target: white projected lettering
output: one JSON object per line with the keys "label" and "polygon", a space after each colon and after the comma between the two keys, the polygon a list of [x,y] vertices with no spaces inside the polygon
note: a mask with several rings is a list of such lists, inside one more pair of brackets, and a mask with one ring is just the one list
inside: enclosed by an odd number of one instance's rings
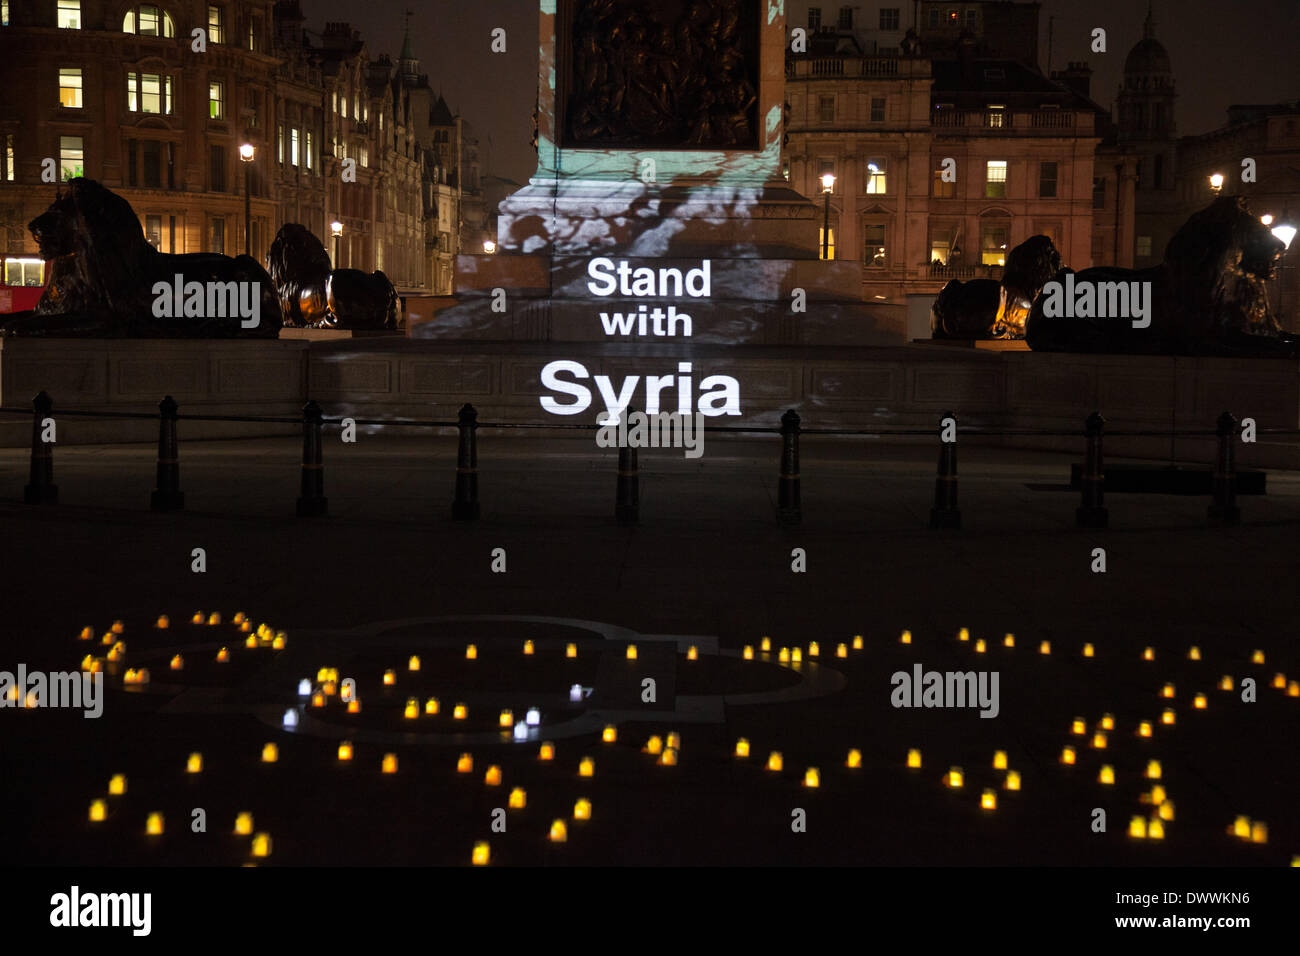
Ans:
{"label": "white projected lettering", "polygon": [[703,260],[700,267],[683,272],[676,268],[659,268],[641,267],[633,269],[627,260],[620,260],[617,265],[610,258],[600,257],[589,262],[588,273],[595,281],[587,283],[588,289],[595,295],[603,297],[614,294],[616,290],[622,295],[642,297],[661,297],[686,295],[697,298],[710,298],[710,260]]}

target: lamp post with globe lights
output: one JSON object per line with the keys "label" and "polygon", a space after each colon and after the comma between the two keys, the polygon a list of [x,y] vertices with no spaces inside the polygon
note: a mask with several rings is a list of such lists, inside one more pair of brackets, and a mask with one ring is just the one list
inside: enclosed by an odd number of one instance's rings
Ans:
{"label": "lamp post with globe lights", "polygon": [[331,234],[333,238],[334,252],[334,257],[333,267],[336,269],[341,267],[339,260],[340,239],[343,232],[343,225],[340,221],[336,220],[330,223]]}
{"label": "lamp post with globe lights", "polygon": [[828,172],[822,175],[821,180],[824,197],[824,220],[822,250],[822,260],[829,259],[829,202],[835,181],[834,174]]}
{"label": "lamp post with globe lights", "polygon": [[239,157],[244,166],[244,177],[245,219],[244,223],[245,255],[251,255],[251,233],[250,229],[251,217],[250,183],[252,163],[255,155],[255,147],[249,143],[243,143],[239,148]]}

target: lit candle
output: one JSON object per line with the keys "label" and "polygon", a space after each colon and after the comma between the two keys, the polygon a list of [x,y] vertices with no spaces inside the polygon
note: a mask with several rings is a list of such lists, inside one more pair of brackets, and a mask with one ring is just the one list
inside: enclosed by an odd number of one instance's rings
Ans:
{"label": "lit candle", "polygon": [[1175,818],[1175,805],[1173,801],[1165,800],[1159,804],[1158,810],[1158,814],[1161,819],[1165,821],[1173,821]]}
{"label": "lit candle", "polygon": [[968,628],[963,627],[958,630],[958,640],[964,642],[969,641],[970,634]]}
{"label": "lit candle", "polygon": [[421,668],[421,661],[419,655],[411,655],[408,660],[408,671],[415,672],[419,671]]}
{"label": "lit candle", "polygon": [[907,767],[913,769],[922,767],[922,762],[921,751],[918,749],[909,749],[907,755],[906,763]]}
{"label": "lit candle", "polygon": [[462,703],[457,703],[453,709],[453,719],[458,720],[463,720],[467,718],[467,709],[466,705]]}
{"label": "lit candle", "polygon": [[207,622],[209,626],[218,626],[221,622],[221,614],[214,612],[208,616]]}
{"label": "lit candle", "polygon": [[237,814],[234,826],[234,834],[244,836],[251,835],[253,828],[253,817],[251,813],[247,812],[241,812]]}
{"label": "lit candle", "polygon": [[1142,657],[1144,661],[1150,661],[1154,660],[1154,649],[1149,646],[1144,649]]}
{"label": "lit candle", "polygon": [[117,643],[107,652],[106,657],[108,661],[117,661],[124,656],[124,645]]}
{"label": "lit candle", "polygon": [[591,802],[584,798],[580,798],[575,804],[573,814],[574,820],[589,820],[591,816],[592,808]]}
{"label": "lit candle", "polygon": [[1228,675],[1223,675],[1219,684],[1219,689],[1222,691],[1232,691],[1234,688],[1234,684],[1232,678]]}
{"label": "lit candle", "polygon": [[391,685],[395,684],[395,672],[390,669],[384,672],[383,677],[383,685]]}
{"label": "lit candle", "polygon": [[575,643],[568,643],[566,646],[566,658],[577,658],[577,648]]}
{"label": "lit candle", "polygon": [[540,723],[540,710],[535,707],[531,707],[526,711],[525,722],[529,727],[537,727]]}
{"label": "lit candle", "polygon": [[232,619],[233,623],[240,624],[247,620],[245,613],[241,611],[237,611]]}
{"label": "lit candle", "polygon": [[100,799],[96,799],[91,802],[89,810],[89,820],[92,822],[102,822],[106,816],[106,805],[104,800]]}
{"label": "lit candle", "polygon": [[499,765],[490,765],[485,772],[484,783],[487,786],[499,786],[502,781],[502,773]]}
{"label": "lit candle", "polygon": [[252,856],[262,858],[267,857],[271,851],[271,839],[269,834],[263,832],[254,836],[252,842]]}
{"label": "lit candle", "polygon": [[626,659],[631,660],[637,659],[637,648],[635,644],[628,644],[626,650]]}
{"label": "lit candle", "polygon": [[548,837],[551,842],[558,843],[566,842],[567,838],[567,828],[564,820],[560,819],[555,819],[551,826]]}
{"label": "lit candle", "polygon": [[1005,751],[999,750],[994,753],[992,765],[994,769],[1003,770],[1007,768],[1007,756]]}
{"label": "lit candle", "polygon": [[287,709],[284,713],[282,722],[285,729],[292,729],[297,727],[298,723],[298,714],[296,710],[292,709]]}
{"label": "lit candle", "polygon": [[508,798],[508,806],[512,809],[521,809],[525,807],[526,803],[526,792],[523,788],[515,787],[511,791]]}
{"label": "lit candle", "polygon": [[1004,637],[1004,642],[1003,640],[1004,647],[1010,648],[1014,648],[1015,644],[1015,639],[1013,633],[1007,633]]}
{"label": "lit candle", "polygon": [[678,761],[678,750],[671,747],[666,747],[660,757],[658,762],[662,765],[671,766],[675,766]]}
{"label": "lit candle", "polygon": [[1151,819],[1148,824],[1147,831],[1148,838],[1153,839],[1163,839],[1164,833],[1163,822],[1157,817]]}
{"label": "lit candle", "polygon": [[191,623],[195,625],[202,625],[205,619],[202,611],[196,611],[191,619]]}
{"label": "lit candle", "polygon": [[272,641],[272,649],[279,650],[283,649],[286,643],[287,637],[285,632],[282,631],[277,633],[276,637]]}
{"label": "lit candle", "polygon": [[818,768],[811,767],[806,770],[804,781],[804,786],[808,788],[818,788],[820,784],[820,780]]}
{"label": "lit candle", "polygon": [[395,754],[391,753],[386,753],[382,759],[381,766],[381,772],[385,774],[393,774],[397,772],[398,764],[398,760]]}
{"label": "lit candle", "polygon": [[146,835],[161,835],[164,831],[164,820],[163,815],[159,812],[152,812],[147,816],[146,827]]}
{"label": "lit candle", "polygon": [[1245,839],[1249,839],[1251,832],[1251,822],[1249,818],[1244,816],[1237,816],[1232,826],[1232,834],[1237,837]]}
{"label": "lit candle", "polygon": [[761,637],[760,647],[762,652],[767,653],[771,651],[771,644],[770,637],[766,636]]}
{"label": "lit candle", "polygon": [[467,753],[461,753],[458,759],[456,769],[458,773],[471,773],[473,769],[473,759],[471,754]]}
{"label": "lit candle", "polygon": [[[92,670],[95,659],[92,655],[86,655],[81,662],[80,669],[84,671],[94,671]],[[18,695],[16,684],[10,688],[9,695],[9,699],[16,700]]]}
{"label": "lit candle", "polygon": [[477,659],[477,648],[475,644],[467,644],[465,654],[466,659]]}
{"label": "lit candle", "polygon": [[543,761],[551,761],[554,757],[554,747],[553,743],[547,742],[543,742],[539,749],[539,759]]}
{"label": "lit candle", "polygon": [[85,626],[81,631],[79,635],[79,640],[86,641],[93,639],[93,628],[89,626]]}
{"label": "lit candle", "polygon": [[798,647],[794,647],[791,651],[791,662],[796,663],[802,662],[802,650]]}
{"label": "lit candle", "polygon": [[1086,722],[1082,717],[1077,717],[1072,721],[1071,732],[1076,735],[1083,735],[1086,731]]}
{"label": "lit candle", "polygon": [[360,700],[355,697],[348,702],[347,711],[350,714],[355,714],[360,712],[361,706]]}
{"label": "lit candle", "polygon": [[1073,748],[1065,747],[1062,751],[1060,758],[1060,762],[1063,764],[1071,765],[1075,763],[1076,756]]}
{"label": "lit candle", "polygon": [[1162,769],[1160,761],[1156,760],[1150,760],[1147,765],[1145,776],[1149,779],[1157,780],[1162,778]]}
{"label": "lit candle", "polygon": [[262,750],[261,760],[265,763],[273,763],[278,761],[278,748],[276,744],[272,742],[265,744]]}
{"label": "lit candle", "polygon": [[692,645],[688,647],[687,656],[687,660],[693,661],[698,659],[698,650],[696,646]]}
{"label": "lit candle", "polygon": [[490,853],[489,844],[485,841],[479,841],[474,844],[472,852],[472,865],[478,866],[487,865],[490,859]]}
{"label": "lit candle", "polygon": [[857,749],[850,749],[846,759],[846,767],[853,769],[861,768],[861,752]]}
{"label": "lit candle", "polygon": [[1163,785],[1158,784],[1153,786],[1149,795],[1145,795],[1141,798],[1141,802],[1148,802],[1158,807],[1164,803],[1167,798],[1167,793]]}
{"label": "lit candle", "polygon": [[1114,785],[1114,771],[1112,765],[1102,765],[1099,774],[1099,782],[1104,785]]}
{"label": "lit candle", "polygon": [[111,629],[112,633],[120,635],[120,634],[124,633],[124,622],[117,620],[112,623]]}
{"label": "lit candle", "polygon": [[438,698],[434,697],[429,697],[425,703],[424,710],[426,715],[438,715],[440,706]]}
{"label": "lit candle", "polygon": [[1162,723],[1166,725],[1174,725],[1176,721],[1176,717],[1175,712],[1171,709],[1167,709],[1163,711],[1161,719]]}
{"label": "lit candle", "polygon": [[1276,689],[1284,689],[1286,685],[1286,679],[1284,673],[1276,673],[1273,678],[1272,686]]}
{"label": "lit candle", "polygon": [[1051,649],[1050,641],[1044,640],[1040,642],[1039,651],[1041,655],[1050,655]]}
{"label": "lit candle", "polygon": [[216,661],[220,663],[228,662],[229,658],[229,650],[225,647],[221,647],[217,653],[216,657]]}
{"label": "lit candle", "polygon": [[748,660],[754,659],[754,650],[752,645],[744,645],[742,652],[743,659]]}
{"label": "lit candle", "polygon": [[115,774],[110,779],[108,787],[109,794],[116,796],[124,794],[127,788],[127,778],[122,774]]}
{"label": "lit candle", "polygon": [[1288,697],[1300,697],[1300,681],[1296,681],[1292,680],[1288,684],[1286,692]]}
{"label": "lit candle", "polygon": [[507,709],[501,711],[499,715],[499,726],[503,728],[509,728],[513,726],[513,714],[511,710]]}
{"label": "lit candle", "polygon": [[819,643],[816,641],[810,641],[808,648],[808,653],[809,657],[818,657],[820,653]]}
{"label": "lit candle", "polygon": [[783,646],[779,649],[778,660],[781,663],[790,663],[790,653],[788,648]]}
{"label": "lit candle", "polygon": [[1114,718],[1113,714],[1105,713],[1100,721],[1100,725],[1103,730],[1110,731],[1114,729]]}
{"label": "lit candle", "polygon": [[1138,730],[1138,735],[1142,737],[1148,738],[1152,736],[1152,726],[1150,722],[1146,721],[1142,721],[1139,725]]}
{"label": "lit candle", "polygon": [[186,767],[186,772],[192,774],[201,773],[203,765],[202,755],[196,752],[190,754],[187,760]]}
{"label": "lit candle", "polygon": [[1136,815],[1131,818],[1128,830],[1128,835],[1133,838],[1142,839],[1146,837],[1146,820],[1141,816]]}
{"label": "lit candle", "polygon": [[778,751],[772,751],[769,755],[766,767],[768,771],[781,771],[783,766],[783,761],[782,754]]}
{"label": "lit candle", "polygon": [[900,643],[905,644],[912,644],[912,635],[910,630],[904,630],[900,636]]}
{"label": "lit candle", "polygon": [[1250,838],[1251,842],[1263,844],[1267,843],[1268,835],[1267,824],[1261,821],[1254,821],[1251,827]]}
{"label": "lit candle", "polygon": [[951,788],[958,789],[963,787],[964,779],[962,768],[957,766],[952,766],[946,776],[945,781],[946,786]]}
{"label": "lit candle", "polygon": [[1201,653],[1198,646],[1193,645],[1189,648],[1188,657],[1189,660],[1198,661],[1201,659]]}
{"label": "lit candle", "polygon": [[734,755],[738,758],[747,758],[750,753],[750,744],[748,740],[742,737],[737,740],[734,751]]}
{"label": "lit candle", "polygon": [[101,644],[105,646],[111,646],[115,641],[115,635],[110,631],[103,633],[101,640]]}
{"label": "lit candle", "polygon": [[530,639],[524,641],[523,650],[523,655],[534,655],[534,642]]}
{"label": "lit candle", "polygon": [[351,741],[343,741],[339,743],[337,751],[337,759],[344,762],[352,760],[353,754],[353,745]]}
{"label": "lit candle", "polygon": [[992,811],[996,809],[996,791],[987,788],[983,790],[981,798],[981,809]]}
{"label": "lit candle", "polygon": [[1170,683],[1166,683],[1162,689],[1161,696],[1165,698],[1173,698],[1175,695],[1175,686]]}
{"label": "lit candle", "polygon": [[529,732],[528,725],[523,721],[519,721],[515,723],[513,730],[513,737],[515,741],[522,742],[528,739]]}
{"label": "lit candle", "polygon": [[975,644],[975,652],[981,654],[986,652],[986,642],[982,639],[978,639]]}
{"label": "lit candle", "polygon": [[854,636],[852,644],[854,650],[862,650],[864,646],[862,635],[859,634]]}
{"label": "lit candle", "polygon": [[316,708],[321,708],[325,706],[325,697],[323,693],[318,691],[312,695],[311,701],[311,705]]}
{"label": "lit candle", "polygon": [[655,735],[649,738],[644,748],[644,752],[653,755],[657,755],[662,752],[663,746],[660,736]]}
{"label": "lit candle", "polygon": [[846,644],[842,643],[838,643],[836,649],[836,656],[840,658],[846,658],[848,655],[848,650]]}
{"label": "lit candle", "polygon": [[252,649],[257,647],[257,638],[251,635],[245,640],[245,645],[246,649]]}
{"label": "lit candle", "polygon": [[307,678],[302,678],[298,684],[298,695],[305,697],[310,696],[312,692],[312,682]]}
{"label": "lit candle", "polygon": [[583,694],[581,685],[575,684],[570,686],[569,698],[570,702],[581,702]]}
{"label": "lit candle", "polygon": [[1089,643],[1085,643],[1082,651],[1082,655],[1087,658],[1093,658],[1095,653],[1093,644]]}
{"label": "lit candle", "polygon": [[1205,694],[1201,693],[1197,693],[1194,698],[1193,704],[1195,709],[1205,709],[1207,706],[1207,700]]}
{"label": "lit candle", "polygon": [[1107,745],[1107,735],[1103,732],[1098,732],[1093,735],[1092,745],[1094,749],[1106,749]]}
{"label": "lit candle", "polygon": [[419,704],[416,698],[408,698],[405,704],[403,713],[404,719],[416,719],[420,711]]}
{"label": "lit candle", "polygon": [[1008,770],[1005,780],[1005,789],[1012,791],[1019,791],[1021,788],[1021,777],[1019,771]]}
{"label": "lit candle", "polygon": [[594,773],[594,763],[590,758],[585,757],[580,761],[579,768],[579,776],[586,777],[591,777]]}
{"label": "lit candle", "polygon": [[1252,655],[1252,663],[1258,665],[1263,665],[1265,662],[1265,656],[1263,650],[1255,650]]}
{"label": "lit candle", "polygon": [[671,748],[677,750],[681,749],[680,735],[675,732],[670,732],[666,738],[666,748]]}

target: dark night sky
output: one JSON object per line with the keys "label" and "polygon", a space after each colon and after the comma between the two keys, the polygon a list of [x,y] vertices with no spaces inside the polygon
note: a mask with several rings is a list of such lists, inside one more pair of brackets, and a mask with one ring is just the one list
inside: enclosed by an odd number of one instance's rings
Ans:
{"label": "dark night sky", "polygon": [[[441,89],[453,110],[461,112],[478,132],[485,146],[491,137],[488,172],[524,183],[533,170],[533,154],[529,144],[537,62],[537,0],[302,0],[308,28],[319,31],[327,20],[348,20],[361,30],[373,57],[387,51],[396,59],[401,47],[404,10],[411,8],[415,51],[435,90]],[[1300,98],[1300,63],[1293,48],[1300,33],[1300,1],[1290,0],[1158,0],[1155,4],[1156,34],[1171,56],[1179,93],[1177,120],[1180,135],[1202,133],[1223,124],[1229,104],[1275,102]],[[1084,60],[1094,68],[1093,97],[1104,106],[1111,106],[1128,50],[1141,38],[1147,4],[1138,0],[1041,0],[1040,59],[1045,68],[1049,16],[1055,18],[1052,64],[1060,70],[1068,60]],[[490,31],[497,26],[507,29],[508,53],[490,53]],[[1108,53],[1090,53],[1090,31],[1099,26],[1107,29]]]}

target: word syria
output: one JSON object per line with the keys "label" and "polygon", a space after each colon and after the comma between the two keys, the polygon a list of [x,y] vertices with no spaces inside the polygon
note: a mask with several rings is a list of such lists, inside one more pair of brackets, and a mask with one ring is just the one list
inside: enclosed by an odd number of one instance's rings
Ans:
{"label": "word syria", "polygon": [[8,671],[0,671],[0,708],[59,708],[82,709],[84,718],[97,719],[102,715],[104,678],[103,672],[52,672],[48,674],[38,671],[28,672],[25,664],[18,664],[16,675]]}
{"label": "word syria", "polygon": [[689,459],[700,458],[703,453],[704,429],[703,415],[698,413],[693,417],[687,414],[662,412],[651,416],[636,410],[624,416],[620,411],[611,415],[602,412],[596,417],[600,426],[596,438],[596,445],[601,448],[618,447],[640,448],[679,447],[685,449],[684,456]]}
{"label": "word syria", "polygon": [[51,898],[50,924],[54,927],[130,927],[136,937],[151,935],[151,893],[93,893],[81,894],[78,886],[73,885],[68,893],[56,893]]}
{"label": "word syria", "polygon": [[160,280],[153,286],[152,292],[155,297],[152,310],[155,317],[162,318],[197,317],[215,318],[240,317],[242,329],[256,328],[260,323],[260,282],[184,282],[181,274],[175,274],[172,284]]}
{"label": "word syria", "polygon": [[[573,360],[556,360],[547,364],[541,371],[541,384],[546,390],[574,397],[574,402],[562,404],[548,394],[540,398],[541,408],[550,413],[560,415],[576,415],[585,411],[591,406],[592,396],[589,387],[559,377],[566,374],[577,380],[587,379],[589,374],[585,366]],[[643,407],[646,414],[656,414],[660,412],[661,393],[676,384],[676,412],[682,415],[691,415],[692,362],[678,362],[678,375],[649,375],[645,377],[645,399]],[[740,415],[739,384],[735,378],[723,375],[712,375],[703,379],[698,387],[705,392],[698,396],[698,412],[707,417],[726,415]],[[593,380],[605,404],[607,413],[611,417],[630,405],[641,376],[634,375],[624,378],[615,393],[610,376],[596,375]]]}
{"label": "word syria", "polygon": [[597,257],[588,263],[588,275],[594,280],[587,283],[589,289],[594,295],[604,297],[614,294],[616,290],[623,296],[660,297],[688,295],[697,298],[708,298],[710,294],[710,260],[702,260],[700,267],[688,270],[684,275],[680,269],[667,267],[656,270],[648,267],[632,268],[627,260],[620,260],[616,267],[614,261],[605,257]]}
{"label": "word syria", "polygon": [[1152,283],[1148,281],[1108,282],[1075,281],[1074,273],[1066,273],[1064,284],[1056,281],[1048,282],[1043,288],[1043,315],[1048,318],[1072,317],[1085,318],[1131,318],[1133,328],[1148,328],[1151,323]]}
{"label": "word syria", "polygon": [[922,664],[916,663],[911,675],[903,671],[895,672],[891,677],[891,683],[894,687],[891,697],[891,705],[896,708],[927,707],[959,708],[979,706],[981,718],[995,718],[999,712],[999,672],[923,672]]}

